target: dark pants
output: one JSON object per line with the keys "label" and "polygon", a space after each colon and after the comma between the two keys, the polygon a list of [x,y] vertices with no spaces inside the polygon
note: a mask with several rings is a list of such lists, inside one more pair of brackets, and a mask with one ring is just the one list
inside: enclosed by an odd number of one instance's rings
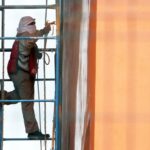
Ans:
{"label": "dark pants", "polygon": [[[18,70],[16,74],[12,74],[10,75],[10,79],[11,79],[14,85],[15,89],[14,91],[8,92],[7,96],[6,98],[10,100],[13,99],[13,100],[18,99],[16,100],[21,99],[29,100],[32,99],[33,101],[34,97],[34,78],[31,77],[29,73],[22,70]],[[35,131],[39,130],[37,122],[35,117],[34,108],[34,103],[32,102],[23,102],[21,103],[22,107],[22,111],[24,120],[25,128],[27,133],[31,133]]]}

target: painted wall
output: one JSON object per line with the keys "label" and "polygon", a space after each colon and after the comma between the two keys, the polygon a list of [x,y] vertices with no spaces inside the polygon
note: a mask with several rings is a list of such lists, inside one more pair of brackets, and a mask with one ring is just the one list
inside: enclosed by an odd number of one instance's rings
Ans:
{"label": "painted wall", "polygon": [[77,0],[66,0],[64,1],[63,2],[63,44],[62,61],[63,59],[62,66],[62,150],[74,150],[75,146],[75,130],[76,110],[76,102],[77,82],[78,78],[79,60],[79,50],[80,32],[81,10],[82,12],[81,6],[82,8],[81,1]]}
{"label": "painted wall", "polygon": [[95,133],[94,150],[149,150],[150,148],[150,95],[150,41],[150,10],[149,8],[150,2],[146,0],[121,0],[108,1],[106,0],[99,0],[97,3],[97,34],[96,41],[96,79],[95,102]]}
{"label": "painted wall", "polygon": [[[95,35],[93,35],[93,38],[89,38],[91,34],[91,29],[95,32],[96,27],[90,29],[95,21],[91,24],[92,15],[91,10],[93,9],[91,5],[93,1],[87,0],[64,0],[63,3],[63,44],[62,61],[62,78],[63,76],[62,83],[62,118],[63,116],[62,123],[62,150],[83,150],[94,149],[89,147],[91,145],[89,141],[90,140],[89,135],[92,129],[92,135],[94,132],[94,124],[91,123],[94,122],[94,112],[91,113],[89,105],[91,101],[94,102],[93,98],[94,90],[94,86],[92,90],[89,87],[89,83],[93,85],[95,71],[91,74],[93,69],[95,68],[95,59],[93,63],[93,57],[95,54],[95,45],[92,41],[95,43]],[[91,70],[92,71],[88,70],[90,65]],[[91,138],[91,142],[93,142],[93,138]],[[89,100],[89,95],[91,95]]]}

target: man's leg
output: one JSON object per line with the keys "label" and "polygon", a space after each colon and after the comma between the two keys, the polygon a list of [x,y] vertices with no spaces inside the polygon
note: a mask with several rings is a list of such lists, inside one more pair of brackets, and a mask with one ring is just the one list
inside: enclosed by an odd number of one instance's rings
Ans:
{"label": "man's leg", "polygon": [[[22,105],[22,110],[24,121],[26,131],[28,134],[28,138],[31,139],[42,139],[49,138],[49,134],[42,134],[39,130],[39,128],[35,117],[34,108],[34,103],[32,102],[23,102]],[[18,94],[21,99],[29,100],[29,101],[34,99],[34,79],[30,77],[30,74],[26,72],[19,70],[17,74],[17,76],[15,76],[13,80],[15,88]]]}
{"label": "man's leg", "polygon": [[[32,99],[33,101],[34,97],[34,81],[30,76],[30,74],[21,70],[18,70],[17,74],[11,77],[12,80],[14,84],[16,92],[17,92],[21,100],[22,99],[28,100]],[[33,109],[34,103],[32,102],[23,102],[21,103],[22,107],[22,111],[24,120],[25,128],[27,133],[33,132],[39,130],[37,122],[35,117],[34,108]]]}

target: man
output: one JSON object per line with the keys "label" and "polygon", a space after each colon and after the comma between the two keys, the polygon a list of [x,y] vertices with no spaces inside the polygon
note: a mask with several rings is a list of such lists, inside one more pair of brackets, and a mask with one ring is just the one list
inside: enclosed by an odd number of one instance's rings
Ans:
{"label": "man", "polygon": [[[12,81],[16,90],[9,92],[4,91],[4,99],[10,100],[15,99],[23,99],[27,100],[34,99],[34,88],[35,76],[37,72],[38,67],[37,64],[37,59],[41,59],[42,55],[38,50],[36,43],[37,39],[26,39],[22,40],[16,40],[13,45],[11,52],[10,58],[8,64],[8,68],[7,66],[9,76]],[[39,129],[35,116],[34,109],[34,103],[32,102],[23,102],[21,103],[22,107],[22,110],[24,121],[26,132],[28,134],[28,138],[31,139],[40,139],[49,138],[49,134],[42,134]],[[36,29],[35,21],[36,20],[29,16],[25,16],[20,19],[19,25],[17,29],[17,37],[42,36],[45,34],[48,34],[51,29],[50,24],[51,23],[47,23],[43,29],[39,30]],[[2,103],[5,104],[14,104],[10,102],[8,103]]]}

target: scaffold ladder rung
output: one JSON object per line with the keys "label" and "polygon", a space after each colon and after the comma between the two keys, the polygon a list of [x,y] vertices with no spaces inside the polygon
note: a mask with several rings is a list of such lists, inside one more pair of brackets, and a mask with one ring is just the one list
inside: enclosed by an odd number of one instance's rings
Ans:
{"label": "scaffold ladder rung", "polygon": [[[35,141],[44,140],[46,139],[36,139],[22,138],[3,138],[3,141],[32,141],[37,140]],[[56,139],[49,138],[47,139],[45,140],[54,140]]]}
{"label": "scaffold ladder rung", "polygon": [[7,9],[46,9],[44,8],[51,9],[56,9],[56,4],[51,4],[53,5],[44,6],[46,5],[10,5],[0,6],[0,10]]}
{"label": "scaffold ladder rung", "polygon": [[55,100],[36,100],[32,99],[34,100],[0,100],[0,103],[15,102],[17,103],[18,102],[55,102]]}

